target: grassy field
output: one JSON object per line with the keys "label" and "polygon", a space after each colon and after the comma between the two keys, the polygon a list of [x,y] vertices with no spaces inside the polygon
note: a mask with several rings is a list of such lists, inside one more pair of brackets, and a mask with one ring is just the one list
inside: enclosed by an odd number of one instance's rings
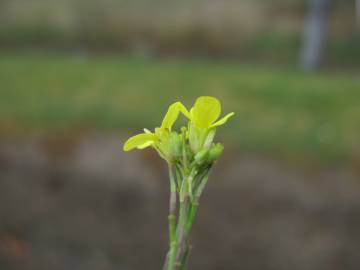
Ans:
{"label": "grassy field", "polygon": [[97,129],[122,133],[137,131],[144,127],[151,128],[159,124],[168,104],[176,100],[183,100],[188,107],[198,95],[213,95],[221,99],[224,105],[224,112],[234,111],[238,114],[221,132],[243,151],[258,152],[297,158],[305,158],[312,156],[324,161],[345,161],[360,154],[360,78],[354,74],[336,73],[326,73],[315,75],[303,74],[297,71],[226,62],[198,60],[147,60],[135,58],[113,57],[87,57],[83,55],[31,54],[1,53],[0,58],[0,130],[6,131],[12,129],[22,133],[29,130],[84,129]]}

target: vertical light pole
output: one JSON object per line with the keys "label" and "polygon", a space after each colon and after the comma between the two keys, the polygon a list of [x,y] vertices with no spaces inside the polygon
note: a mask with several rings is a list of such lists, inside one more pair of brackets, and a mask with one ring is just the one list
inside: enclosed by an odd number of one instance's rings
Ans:
{"label": "vertical light pole", "polygon": [[310,0],[309,5],[309,12],[305,22],[302,47],[300,55],[300,64],[302,68],[308,71],[313,71],[319,68],[321,64],[322,60],[326,37],[327,27],[327,16],[330,0]]}
{"label": "vertical light pole", "polygon": [[360,0],[355,0],[356,10],[357,23],[360,28]]}

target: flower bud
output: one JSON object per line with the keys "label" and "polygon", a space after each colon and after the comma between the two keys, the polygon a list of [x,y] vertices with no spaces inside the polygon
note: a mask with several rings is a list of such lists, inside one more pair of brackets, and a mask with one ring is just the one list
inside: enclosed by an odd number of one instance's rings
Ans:
{"label": "flower bud", "polygon": [[208,159],[209,163],[213,163],[215,161],[220,157],[223,152],[224,148],[222,144],[218,143],[217,143],[210,148],[209,153]]}
{"label": "flower bud", "polygon": [[204,149],[202,150],[195,155],[195,160],[197,164],[201,165],[208,161],[209,155],[209,151],[208,149]]}

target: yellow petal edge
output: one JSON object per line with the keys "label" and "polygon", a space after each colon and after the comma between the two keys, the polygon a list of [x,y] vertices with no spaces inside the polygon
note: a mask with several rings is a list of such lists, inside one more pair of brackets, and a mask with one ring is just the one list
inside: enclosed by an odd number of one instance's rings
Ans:
{"label": "yellow petal edge", "polygon": [[213,124],[212,123],[211,127],[215,127],[225,124],[228,120],[229,119],[236,114],[234,112],[230,112],[232,113],[229,113],[225,116]]}
{"label": "yellow petal edge", "polygon": [[129,138],[125,143],[123,149],[126,152],[136,148],[142,149],[147,147],[153,144],[154,143],[156,138],[154,134],[142,133],[140,134],[139,134]]}

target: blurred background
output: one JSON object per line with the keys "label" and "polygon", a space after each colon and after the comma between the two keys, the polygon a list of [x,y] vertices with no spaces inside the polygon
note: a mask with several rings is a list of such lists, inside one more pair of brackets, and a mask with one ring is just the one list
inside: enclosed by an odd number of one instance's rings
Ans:
{"label": "blurred background", "polygon": [[138,133],[145,127],[151,129],[159,125],[168,105],[178,99],[190,107],[199,95],[214,95],[222,101],[224,113],[234,111],[238,114],[225,126],[219,128],[217,140],[226,146],[225,154],[217,164],[203,198],[193,233],[190,269],[303,270],[360,270],[360,1],[352,0],[221,0],[151,0],[0,0],[0,270],[21,270],[112,270],[161,269],[167,247],[167,211],[169,186],[164,162],[151,150],[122,153],[122,144],[128,136]]}

